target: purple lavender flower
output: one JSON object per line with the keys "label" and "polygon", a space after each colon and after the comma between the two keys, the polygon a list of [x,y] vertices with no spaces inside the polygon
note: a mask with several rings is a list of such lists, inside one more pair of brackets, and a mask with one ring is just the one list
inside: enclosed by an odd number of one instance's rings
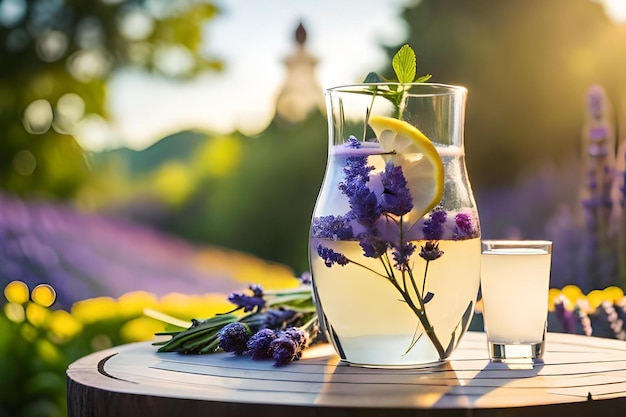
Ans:
{"label": "purple lavender flower", "polygon": [[368,227],[372,227],[380,216],[380,212],[378,202],[375,193],[365,186],[361,186],[355,190],[354,196],[350,200],[350,205],[351,209],[350,215],[355,218],[356,221],[362,225]]}
{"label": "purple lavender flower", "polygon": [[253,292],[253,296],[255,297],[262,298],[263,296],[263,289],[261,285],[257,284],[251,284],[248,288]]}
{"label": "purple lavender flower", "polygon": [[317,248],[317,252],[320,257],[324,260],[327,267],[331,267],[335,263],[336,263],[344,267],[349,261],[344,255],[333,250],[325,247],[320,244]]}
{"label": "purple lavender flower", "polygon": [[296,353],[300,359],[302,350],[306,348],[309,342],[309,338],[307,333],[301,329],[297,327],[291,327],[285,330],[284,330],[283,334],[290,338],[296,345],[298,352]]}
{"label": "purple lavender flower", "polygon": [[263,313],[264,317],[264,321],[262,325],[263,328],[278,329],[284,328],[288,326],[296,321],[302,317],[302,314],[294,310],[281,307],[277,309],[269,309]]}
{"label": "purple lavender flower", "polygon": [[359,243],[363,251],[364,256],[372,258],[377,258],[387,251],[388,243],[376,237],[369,233],[364,233],[361,238]]}
{"label": "purple lavender flower", "polygon": [[250,354],[253,360],[272,358],[272,354],[270,350],[270,344],[278,337],[272,329],[265,328],[258,331],[258,332],[251,336],[246,345],[246,353]]}
{"label": "purple lavender flower", "polygon": [[307,285],[312,284],[312,276],[310,272],[306,271],[301,274],[300,279],[301,284]]}
{"label": "purple lavender flower", "polygon": [[369,181],[369,174],[375,167],[367,165],[366,157],[362,156],[351,156],[346,159],[346,163],[343,169],[344,175],[344,181],[339,184],[339,189],[350,198],[354,195],[354,192],[358,187],[363,186]]}
{"label": "purple lavender flower", "polygon": [[429,218],[425,220],[422,228],[425,240],[438,240],[442,238],[443,232],[443,226],[446,222],[447,214],[445,210],[440,208],[434,210],[430,213]]}
{"label": "purple lavender flower", "polygon": [[408,264],[410,256],[415,252],[416,246],[410,242],[403,243],[399,248],[395,248],[392,254],[395,262],[394,267],[399,270],[405,270],[409,268]]}
{"label": "purple lavender flower", "polygon": [[348,219],[340,215],[337,216],[331,215],[314,218],[312,226],[312,236],[316,238],[322,238],[336,240],[347,240],[353,238],[353,232],[352,228],[348,223]]}
{"label": "purple lavender flower", "polygon": [[366,165],[366,158],[361,156],[347,157],[346,164],[343,169],[345,177],[344,181],[339,184],[338,188],[347,196],[351,210],[346,217],[357,220],[357,222],[367,227],[372,227],[380,215],[380,211],[375,193],[371,189],[366,186],[369,181],[369,173],[375,167]]}
{"label": "purple lavender flower", "polygon": [[301,329],[293,327],[279,333],[277,338],[271,341],[269,349],[271,353],[272,357],[275,361],[274,366],[280,366],[292,361],[297,360],[302,356],[302,351],[308,344],[308,334]]}
{"label": "purple lavender flower", "polygon": [[237,306],[237,310],[243,308],[245,312],[256,310],[261,310],[265,305],[265,301],[263,298],[263,291],[261,285],[252,285],[248,288],[253,292],[253,297],[242,293],[232,292],[228,297],[228,301],[229,301]]}
{"label": "purple lavender flower", "polygon": [[556,315],[565,332],[570,333],[576,333],[576,325],[575,323],[576,319],[574,313],[566,308],[565,304],[566,300],[564,296],[560,295],[555,301],[554,304]]}
{"label": "purple lavender flower", "polygon": [[445,253],[439,249],[439,243],[434,241],[428,241],[421,248],[419,255],[421,257],[427,261],[434,261],[440,257]]}
{"label": "purple lavender flower", "polygon": [[413,208],[413,202],[411,194],[407,186],[407,182],[400,166],[395,166],[390,162],[386,164],[385,170],[381,175],[381,181],[384,188],[380,198],[380,206],[383,211],[389,213],[399,216],[406,214]]}
{"label": "purple lavender flower", "polygon": [[223,327],[217,334],[219,341],[218,347],[226,352],[230,352],[240,356],[246,349],[246,346],[249,339],[248,329],[245,325],[239,322],[233,322]]}
{"label": "purple lavender flower", "polygon": [[283,335],[271,341],[269,349],[271,356],[275,361],[273,366],[280,366],[297,359],[297,349],[296,345],[291,338]]}
{"label": "purple lavender flower", "polygon": [[469,214],[465,213],[458,213],[455,217],[455,222],[456,226],[454,238],[460,240],[469,238],[475,235],[475,233],[472,220]]}
{"label": "purple lavender flower", "polygon": [[350,148],[357,149],[361,147],[361,143],[357,140],[355,136],[351,135],[345,145],[346,146]]}

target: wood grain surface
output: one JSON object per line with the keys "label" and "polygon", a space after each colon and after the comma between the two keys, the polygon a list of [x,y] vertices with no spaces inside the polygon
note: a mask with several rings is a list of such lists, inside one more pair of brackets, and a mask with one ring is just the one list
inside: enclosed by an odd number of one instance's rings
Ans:
{"label": "wood grain surface", "polygon": [[269,361],[254,361],[249,358],[220,354],[194,356],[159,352],[148,342],[120,346],[87,356],[71,364],[67,371],[69,417],[99,416],[242,416],[251,417],[274,416],[375,416],[536,416],[540,415],[571,416],[598,413],[623,416],[626,411],[626,342],[576,335],[548,333],[546,353],[542,363],[494,364],[488,360],[485,333],[469,332],[464,337],[459,348],[445,364],[431,368],[391,370],[354,367],[341,363],[330,346],[323,344],[308,349],[301,361],[277,368]]}

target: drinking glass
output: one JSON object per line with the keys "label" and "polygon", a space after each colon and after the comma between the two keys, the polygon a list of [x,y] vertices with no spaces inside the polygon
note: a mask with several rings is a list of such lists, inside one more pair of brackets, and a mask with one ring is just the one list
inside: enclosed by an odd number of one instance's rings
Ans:
{"label": "drinking glass", "polygon": [[509,240],[487,240],[482,242],[481,286],[483,304],[484,320],[487,336],[490,359],[494,361],[503,361],[519,359],[541,359],[545,349],[545,336],[547,319],[548,297],[552,245],[551,241]]}

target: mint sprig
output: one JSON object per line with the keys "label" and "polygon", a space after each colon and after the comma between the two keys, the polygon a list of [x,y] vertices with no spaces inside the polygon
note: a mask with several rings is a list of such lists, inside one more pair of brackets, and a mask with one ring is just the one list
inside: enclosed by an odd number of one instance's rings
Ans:
{"label": "mint sprig", "polygon": [[[404,108],[403,104],[407,87],[401,84],[418,83],[423,83],[429,80],[433,76],[428,74],[416,77],[417,71],[417,64],[416,55],[413,49],[408,44],[404,44],[392,58],[392,67],[396,76],[396,80],[388,80],[374,72],[369,72],[362,83],[373,84],[387,82],[396,82],[401,85],[390,85],[388,90],[383,91],[379,90],[378,86],[373,86],[369,89],[373,92],[372,103],[377,93],[391,101],[396,108],[398,113],[398,118],[402,117]],[[367,109],[367,116],[369,116],[371,109]]]}
{"label": "mint sprig", "polygon": [[404,44],[392,58],[392,67],[396,76],[396,80],[387,79],[375,72],[368,73],[363,82],[368,84],[373,83],[393,82],[404,83],[423,83],[429,80],[433,75],[428,74],[416,77],[417,69],[417,64],[416,55],[413,49],[408,44]]}
{"label": "mint sprig", "polygon": [[409,45],[405,44],[400,49],[394,56],[392,59],[392,67],[400,83],[409,83],[414,81],[416,74],[416,56],[414,51]]}

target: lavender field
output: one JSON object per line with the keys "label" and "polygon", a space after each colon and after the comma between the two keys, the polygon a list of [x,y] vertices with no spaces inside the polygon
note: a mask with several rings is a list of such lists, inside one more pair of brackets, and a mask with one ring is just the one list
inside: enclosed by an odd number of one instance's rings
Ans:
{"label": "lavender field", "polygon": [[79,300],[101,296],[118,297],[130,291],[145,290],[159,296],[174,292],[186,294],[225,293],[247,287],[248,283],[262,279],[271,288],[273,280],[278,287],[293,278],[292,272],[284,266],[263,261],[250,255],[215,247],[196,247],[184,241],[123,220],[108,218],[102,215],[81,212],[72,206],[35,200],[25,200],[0,192],[0,285],[4,286],[14,280],[24,281],[31,288],[40,283],[50,284],[57,290],[57,307],[67,307]]}

